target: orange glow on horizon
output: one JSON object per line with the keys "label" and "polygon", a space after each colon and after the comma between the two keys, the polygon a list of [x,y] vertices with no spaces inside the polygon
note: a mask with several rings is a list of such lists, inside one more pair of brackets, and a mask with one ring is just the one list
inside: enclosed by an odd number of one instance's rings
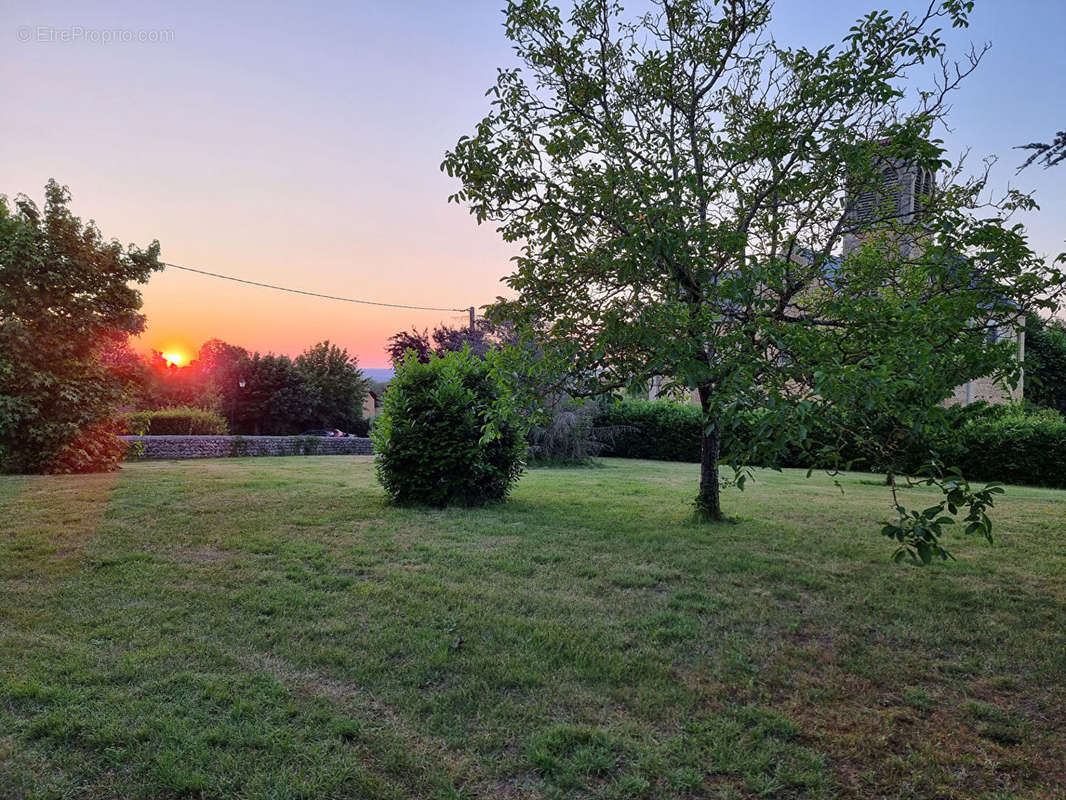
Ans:
{"label": "orange glow on horizon", "polygon": [[[389,337],[404,330],[466,325],[468,317],[465,311],[443,312],[364,306],[275,291],[187,274],[172,269],[152,275],[150,282],[141,289],[148,326],[142,335],[130,341],[133,350],[149,355],[153,352],[182,354],[182,368],[196,358],[203,343],[215,338],[250,352],[283,354],[293,358],[318,343],[327,340],[357,357],[360,368],[389,368],[391,363],[386,349]],[[342,283],[332,287],[325,278],[326,270],[306,269],[303,275],[288,264],[271,271],[238,262],[225,265],[229,273],[312,290],[330,290],[342,295],[362,295],[371,299],[398,299],[415,304],[460,306],[464,300],[479,307],[500,293],[497,276],[487,275],[484,288],[458,281],[446,293],[424,290],[416,295],[407,285],[390,286],[387,279],[398,275],[421,286],[424,274],[394,264],[391,272],[374,273],[357,288]],[[175,261],[201,264],[211,259],[195,255],[174,257]],[[448,263],[440,269],[450,275],[459,274],[459,265]],[[493,261],[484,271],[499,269]]]}
{"label": "orange glow on horizon", "polygon": [[168,352],[163,354],[163,357],[169,366],[180,367],[184,360],[183,355],[177,352]]}

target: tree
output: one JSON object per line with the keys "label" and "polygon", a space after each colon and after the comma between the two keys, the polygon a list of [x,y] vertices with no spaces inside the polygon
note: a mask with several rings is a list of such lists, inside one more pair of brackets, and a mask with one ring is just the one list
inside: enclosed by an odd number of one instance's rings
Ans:
{"label": "tree", "polygon": [[152,383],[151,368],[142,356],[134,351],[126,338],[107,339],[99,354],[101,364],[122,384],[124,400],[132,405],[143,408],[147,406],[147,396]]}
{"label": "tree", "polygon": [[430,344],[428,330],[418,332],[416,328],[411,331],[402,331],[389,338],[387,349],[394,368],[398,369],[405,359],[408,351],[413,351],[418,361],[422,363],[427,363],[433,350]]}
{"label": "tree", "polygon": [[434,328],[433,339],[436,345],[435,351],[439,356],[449,352],[459,352],[467,347],[475,357],[482,358],[489,352],[498,348],[501,342],[501,332],[489,321],[482,318],[476,320],[473,328],[466,326],[455,328],[444,325]]}
{"label": "tree", "polygon": [[142,332],[141,295],[130,283],[145,283],[153,271],[161,269],[158,241],[142,249],[105,240],[93,222],[85,224],[69,211],[70,191],[51,179],[46,186],[43,213],[31,199],[18,195],[12,205],[0,195],[0,472],[92,471],[113,468],[122,452],[108,423],[127,385],[128,376],[111,368],[123,359],[122,348],[129,335]]}
{"label": "tree", "polygon": [[337,427],[349,430],[359,427],[367,385],[354,356],[327,341],[309,348],[294,360],[286,356],[251,354],[245,349],[213,338],[202,345],[196,358],[187,365],[179,368],[167,364],[160,354],[154,352],[147,362],[141,361],[137,376],[142,405],[149,408],[192,406],[215,412],[227,419],[235,432],[245,434],[291,435],[308,428]]}
{"label": "tree", "polygon": [[1066,131],[1058,131],[1051,142],[1033,142],[1025,145],[1021,145],[1016,148],[1032,151],[1026,160],[1018,169],[1019,172],[1035,162],[1041,162],[1045,169],[1058,164],[1066,159]]}
{"label": "tree", "polygon": [[[981,200],[988,172],[965,179],[933,136],[951,92],[977,67],[983,51],[972,49],[958,63],[949,58],[939,25],[965,26],[973,3],[949,0],[916,14],[875,12],[862,17],[838,46],[786,49],[767,33],[771,5],[761,0],[656,0],[647,14],[628,19],[611,0],[578,0],[567,17],[543,0],[515,0],[507,6],[505,27],[523,67],[499,70],[487,116],[445,156],[441,167],[462,184],[450,200],[467,205],[478,222],[493,222],[505,240],[523,244],[514,272],[505,280],[518,296],[492,311],[537,345],[518,349],[539,371],[567,373],[571,395],[633,387],[661,375],[668,390],[697,392],[704,420],[698,508],[712,520],[721,517],[718,465],[722,460],[738,471],[751,454],[738,450],[727,431],[744,410],[762,407],[768,428],[758,446],[783,447],[838,405],[903,420],[910,426],[936,423],[929,391],[899,392],[934,380],[940,400],[951,390],[941,378],[991,374],[1009,381],[1018,374],[1007,346],[986,347],[988,330],[1039,306],[1050,307],[1061,288],[1061,273],[1035,258],[1021,229],[1008,224],[1009,213],[1033,202],[1012,190],[994,205]],[[945,174],[938,189],[917,192],[918,208],[902,210],[891,190],[908,170]],[[845,237],[862,233],[854,253],[840,259]],[[926,83],[908,95],[902,87]]]}
{"label": "tree", "polygon": [[[205,394],[200,405],[216,411],[229,420],[230,428],[236,432],[236,419],[241,412],[248,381],[251,374],[251,357],[246,349],[217,339],[210,339],[202,345],[195,362],[201,374]],[[213,402],[217,397],[217,407]]]}
{"label": "tree", "polygon": [[395,369],[404,361],[408,350],[413,351],[420,362],[425,363],[429,361],[431,354],[443,355],[449,352],[459,352],[468,347],[475,357],[483,357],[492,350],[496,349],[513,338],[513,333],[507,325],[500,324],[484,319],[477,319],[473,328],[468,326],[454,327],[443,325],[434,328],[431,345],[428,329],[420,332],[415,329],[400,332],[390,337],[387,349]]}
{"label": "tree", "polygon": [[1053,408],[1066,416],[1066,324],[1061,320],[1045,320],[1036,314],[1030,314],[1026,321],[1025,333],[1026,373],[1025,400],[1040,407]]}
{"label": "tree", "polygon": [[306,427],[338,427],[348,431],[356,427],[363,417],[363,403],[368,390],[368,382],[359,368],[357,357],[349,355],[346,350],[325,341],[310,348],[295,359],[295,369],[304,377],[312,402],[306,422]]}
{"label": "tree", "polygon": [[308,388],[307,381],[288,356],[269,354],[264,356],[256,352],[245,364],[245,387],[238,389],[239,396],[232,427],[236,433],[251,435],[293,435],[303,429],[311,416],[314,403]]}
{"label": "tree", "polygon": [[154,350],[145,358],[140,397],[142,407],[157,409],[193,406],[217,412],[221,411],[221,399],[202,363],[195,359],[179,366],[169,362],[160,351]]}

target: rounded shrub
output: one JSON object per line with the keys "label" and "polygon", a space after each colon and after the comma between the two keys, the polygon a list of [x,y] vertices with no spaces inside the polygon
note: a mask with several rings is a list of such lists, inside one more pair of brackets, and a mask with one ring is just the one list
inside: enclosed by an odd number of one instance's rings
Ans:
{"label": "rounded shrub", "polygon": [[424,505],[440,507],[454,504],[472,506],[504,498],[524,468],[525,444],[520,420],[511,409],[507,392],[495,376],[493,353],[480,360],[467,349],[432,357],[425,364],[410,356],[400,365],[386,393],[381,415],[376,419],[371,435],[377,459],[377,475],[392,501],[401,505]]}

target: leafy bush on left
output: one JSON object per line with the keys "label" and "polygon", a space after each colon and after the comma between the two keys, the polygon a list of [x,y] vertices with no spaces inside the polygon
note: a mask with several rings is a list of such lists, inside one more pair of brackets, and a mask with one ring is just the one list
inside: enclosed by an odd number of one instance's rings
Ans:
{"label": "leafy bush on left", "polygon": [[43,209],[21,194],[12,201],[0,195],[0,420],[0,473],[88,472],[116,469],[126,448],[114,438],[112,419],[126,392],[125,379],[109,367],[107,354],[144,329],[140,294],[131,284],[145,283],[153,271],[160,269],[158,241],[142,249],[105,239],[93,222],[84,223],[69,211],[70,192],[53,180],[47,184]]}

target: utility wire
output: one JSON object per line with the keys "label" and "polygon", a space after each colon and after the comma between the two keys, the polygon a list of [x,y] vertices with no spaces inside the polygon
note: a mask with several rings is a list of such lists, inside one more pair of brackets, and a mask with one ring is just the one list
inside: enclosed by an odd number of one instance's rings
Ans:
{"label": "utility wire", "polygon": [[403,304],[389,303],[341,297],[264,283],[225,275],[185,266],[164,262],[160,262],[166,267],[254,286],[303,295],[352,303],[392,308],[445,312],[466,312],[469,308],[453,308],[427,307]]}

